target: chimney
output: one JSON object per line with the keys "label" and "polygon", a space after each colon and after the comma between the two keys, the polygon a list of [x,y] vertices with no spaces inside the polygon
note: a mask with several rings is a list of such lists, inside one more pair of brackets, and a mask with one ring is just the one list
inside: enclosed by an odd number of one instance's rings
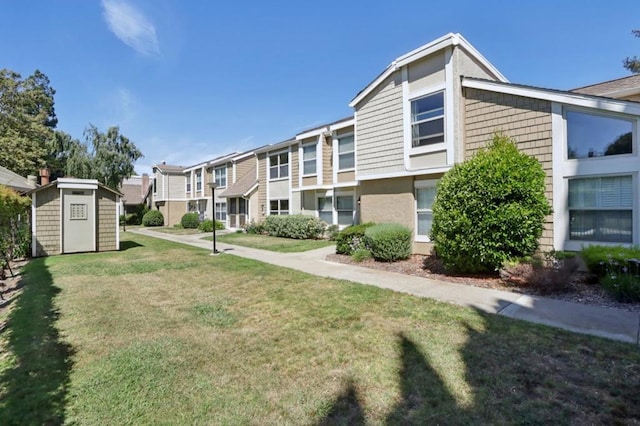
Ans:
{"label": "chimney", "polygon": [[28,184],[33,188],[35,188],[37,185],[37,177],[34,175],[28,175],[27,178]]}
{"label": "chimney", "polygon": [[149,176],[147,173],[143,173],[142,178],[142,187],[141,185],[142,194],[140,194],[144,197],[146,194],[148,190],[149,186]]}
{"label": "chimney", "polygon": [[49,184],[50,172],[51,171],[47,168],[43,168],[39,170],[40,178],[40,182],[42,186]]}

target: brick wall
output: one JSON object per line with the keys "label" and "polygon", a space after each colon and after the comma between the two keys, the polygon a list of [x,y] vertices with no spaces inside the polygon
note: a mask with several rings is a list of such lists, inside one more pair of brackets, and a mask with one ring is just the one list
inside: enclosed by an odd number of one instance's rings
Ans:
{"label": "brick wall", "polygon": [[[469,88],[465,88],[465,159],[469,158],[480,148],[486,146],[496,131],[502,131],[515,140],[519,149],[523,152],[538,159],[546,173],[545,184],[545,194],[551,205],[553,192],[552,177],[552,134],[551,103],[547,101]],[[540,250],[549,252],[553,247],[553,218],[550,214],[546,219],[542,237],[540,241]]]}

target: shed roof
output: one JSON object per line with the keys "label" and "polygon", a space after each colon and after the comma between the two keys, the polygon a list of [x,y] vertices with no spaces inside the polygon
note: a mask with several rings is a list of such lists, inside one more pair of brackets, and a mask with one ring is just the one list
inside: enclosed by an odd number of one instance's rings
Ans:
{"label": "shed roof", "polygon": [[31,190],[26,193],[28,195],[36,193],[54,186],[58,187],[59,185],[63,185],[69,188],[99,188],[104,189],[113,193],[121,197],[123,194],[104,185],[94,179],[87,179],[65,178],[60,178],[48,184]]}
{"label": "shed roof", "polygon": [[247,195],[258,185],[258,181],[256,177],[256,167],[254,166],[244,175],[228,188],[220,194],[220,197],[226,198],[243,197]]}
{"label": "shed roof", "polygon": [[599,83],[574,89],[571,90],[572,92],[591,95],[612,97],[627,96],[640,93],[640,74],[638,74]]}

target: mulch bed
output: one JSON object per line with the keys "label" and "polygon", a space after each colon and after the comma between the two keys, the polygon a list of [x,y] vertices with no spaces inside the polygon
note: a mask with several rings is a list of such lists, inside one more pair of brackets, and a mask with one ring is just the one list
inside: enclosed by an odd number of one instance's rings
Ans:
{"label": "mulch bed", "polygon": [[567,284],[553,292],[545,291],[527,285],[525,276],[531,272],[526,266],[522,267],[511,276],[506,279],[497,274],[493,275],[452,275],[447,273],[440,259],[434,256],[414,255],[405,260],[390,263],[368,260],[357,262],[347,255],[331,254],[326,259],[335,262],[355,265],[369,268],[433,279],[446,282],[507,291],[534,296],[542,296],[566,301],[612,308],[616,308],[640,313],[640,303],[622,303],[617,301],[594,282],[593,276],[587,273],[578,271],[571,275]]}

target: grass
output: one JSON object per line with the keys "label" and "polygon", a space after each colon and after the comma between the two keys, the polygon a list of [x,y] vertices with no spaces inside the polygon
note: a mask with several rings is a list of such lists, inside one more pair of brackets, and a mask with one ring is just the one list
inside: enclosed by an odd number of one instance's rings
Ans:
{"label": "grass", "polygon": [[[241,233],[229,233],[216,236],[217,241],[224,243],[284,253],[301,252],[317,249],[333,245],[335,245],[335,242],[324,240],[303,240],[275,237],[264,235]],[[205,237],[204,239],[211,241],[213,237]]]}
{"label": "grass", "polygon": [[636,423],[640,421],[640,352],[636,346],[571,333],[381,289],[317,277],[229,255],[210,257],[208,251],[130,233],[124,236],[123,252],[68,255],[33,260],[25,269],[24,293],[9,309],[6,328],[0,335],[0,424],[346,424],[505,424],[597,424]]}
{"label": "grass", "polygon": [[151,227],[150,230],[174,235],[193,235],[202,233],[199,229],[189,229],[170,227]]}

